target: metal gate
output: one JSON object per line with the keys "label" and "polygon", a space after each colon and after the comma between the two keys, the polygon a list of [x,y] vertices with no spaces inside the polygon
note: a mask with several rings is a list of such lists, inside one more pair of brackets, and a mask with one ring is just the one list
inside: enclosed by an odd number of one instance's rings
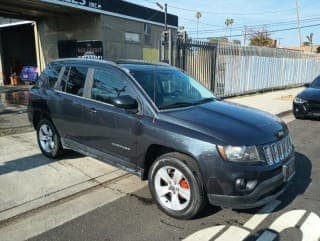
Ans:
{"label": "metal gate", "polygon": [[214,92],[215,82],[216,56],[217,50],[217,46],[218,45],[206,42],[186,40],[178,38],[176,45],[176,54],[175,63],[176,67],[180,68],[184,70],[189,74],[199,81],[213,92]]}

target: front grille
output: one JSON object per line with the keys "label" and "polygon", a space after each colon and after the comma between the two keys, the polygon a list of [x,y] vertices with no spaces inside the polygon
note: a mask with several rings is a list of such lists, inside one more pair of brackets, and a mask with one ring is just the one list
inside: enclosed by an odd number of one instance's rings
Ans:
{"label": "front grille", "polygon": [[320,102],[312,101],[308,101],[309,109],[310,107],[311,112],[320,112]]}
{"label": "front grille", "polygon": [[290,134],[282,139],[276,142],[272,143],[268,145],[263,146],[263,149],[266,161],[270,165],[276,164],[282,161],[288,157],[291,153],[293,150],[292,142],[291,139]]}

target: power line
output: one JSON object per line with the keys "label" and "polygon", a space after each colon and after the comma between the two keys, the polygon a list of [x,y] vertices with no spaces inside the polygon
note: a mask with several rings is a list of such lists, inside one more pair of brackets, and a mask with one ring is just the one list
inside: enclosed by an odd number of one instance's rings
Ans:
{"label": "power line", "polygon": [[[247,28],[264,27],[282,26],[287,25],[291,25],[296,24],[296,20],[294,20],[290,21],[278,22],[262,23],[251,25],[246,24]],[[219,27],[217,28],[203,29],[199,29],[199,32],[207,33],[219,31],[225,31],[225,26],[221,26],[213,25]],[[309,18],[301,19],[300,22],[303,23],[313,22],[320,21],[320,17],[317,17],[313,18]],[[243,30],[244,28],[243,26],[238,24],[233,27],[233,30]],[[188,33],[192,33],[196,31],[192,29],[188,29]]]}
{"label": "power line", "polygon": [[[282,13],[287,12],[291,12],[295,11],[295,8],[291,8],[293,9],[280,10],[276,11],[272,11],[266,12],[267,11],[261,12],[241,13],[222,12],[218,12],[201,10],[200,11],[205,14],[223,15],[241,16],[256,15],[269,15]],[[196,11],[193,9],[189,9],[176,6],[172,5],[169,5],[171,9],[172,8],[181,10],[185,11],[194,12]]]}
{"label": "power line", "polygon": [[[265,29],[265,31],[269,32],[273,31],[273,29],[269,29],[265,28],[262,26],[261,27],[259,26],[261,28],[255,27],[257,28],[248,27],[244,27],[236,29],[233,29],[233,31],[238,32],[244,32],[246,28],[247,32],[248,30],[253,31],[258,31],[260,29]],[[220,33],[225,32],[225,28],[224,30],[207,31],[200,31],[199,29],[199,34],[203,35],[205,34]],[[188,30],[188,33],[192,35],[193,34],[195,34],[194,30],[193,32],[191,31],[190,33]],[[320,19],[319,21],[313,22],[311,23],[318,24],[320,21]],[[287,28],[282,27],[285,29]]]}
{"label": "power line", "polygon": [[[296,27],[291,27],[293,28],[277,29],[278,30],[265,31],[268,33],[281,32],[286,31],[295,30],[298,28]],[[312,27],[320,26],[320,22],[319,24],[315,24],[302,26],[301,25],[300,29]],[[240,37],[244,35],[242,34],[240,35],[232,35],[231,37]],[[247,36],[251,36],[255,34],[256,33],[247,33]],[[207,39],[211,37],[203,37],[201,38],[197,38],[200,39]],[[222,37],[229,37],[231,36],[219,36]]]}
{"label": "power line", "polygon": [[[240,16],[257,15],[269,15],[282,13],[289,12],[293,12],[297,9],[295,8],[291,8],[278,10],[272,11],[251,12],[243,13],[235,13],[223,11],[210,11],[198,9],[194,9],[186,8],[174,5],[168,4],[169,9],[170,8],[177,9],[190,12],[194,12],[199,11],[204,14],[226,15]],[[143,0],[143,1],[156,4],[157,2],[158,1],[150,0]],[[303,8],[312,4],[312,0],[310,2],[310,3],[304,5],[300,8]]]}
{"label": "power line", "polygon": [[[208,26],[217,27],[221,27],[221,25],[215,25],[203,22],[199,22],[199,24]],[[183,17],[179,17],[179,19],[183,19],[188,21],[196,23],[197,22],[196,19],[187,18]]]}

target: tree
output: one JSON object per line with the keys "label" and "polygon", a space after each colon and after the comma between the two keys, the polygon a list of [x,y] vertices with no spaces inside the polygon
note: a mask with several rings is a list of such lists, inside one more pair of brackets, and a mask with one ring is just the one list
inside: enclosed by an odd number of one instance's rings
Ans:
{"label": "tree", "polygon": [[260,29],[262,30],[253,30],[249,31],[251,32],[249,36],[250,36],[249,39],[250,42],[249,45],[252,46],[271,47],[275,47],[274,44],[275,41],[270,37],[270,33],[266,30],[264,29]]}
{"label": "tree", "polygon": [[311,53],[313,50],[313,33],[311,33],[307,36],[306,37],[307,39],[309,44],[307,45],[310,46],[311,46]]}
{"label": "tree", "polygon": [[320,53],[320,46],[318,46],[316,52],[319,53]]}
{"label": "tree", "polygon": [[225,24],[227,27],[227,29],[226,29],[227,31],[230,25],[230,39],[231,41],[231,36],[232,26],[234,22],[235,21],[231,18],[227,18],[225,21]]}
{"label": "tree", "polygon": [[199,20],[202,16],[202,13],[198,11],[197,11],[195,16],[197,19],[197,39],[198,37],[198,30]]}
{"label": "tree", "polygon": [[312,45],[313,43],[313,33],[309,33],[311,34],[307,36],[306,37],[309,43],[309,45]]}

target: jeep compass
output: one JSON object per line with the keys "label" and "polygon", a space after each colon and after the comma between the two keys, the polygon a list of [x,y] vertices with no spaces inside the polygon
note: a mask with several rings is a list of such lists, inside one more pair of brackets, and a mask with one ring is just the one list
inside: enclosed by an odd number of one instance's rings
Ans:
{"label": "jeep compass", "polygon": [[28,109],[29,118],[36,130],[39,147],[44,155],[51,158],[58,158],[66,148],[95,158],[123,169],[138,176],[143,180],[148,179],[150,191],[159,208],[167,214],[176,218],[185,219],[192,218],[204,208],[207,203],[224,207],[243,209],[261,206],[274,199],[284,192],[295,172],[294,159],[294,150],[287,126],[277,117],[262,111],[226,102],[217,98],[207,89],[183,71],[165,64],[134,61],[124,61],[114,62],[85,59],[60,59],[48,64],[31,91]]}

